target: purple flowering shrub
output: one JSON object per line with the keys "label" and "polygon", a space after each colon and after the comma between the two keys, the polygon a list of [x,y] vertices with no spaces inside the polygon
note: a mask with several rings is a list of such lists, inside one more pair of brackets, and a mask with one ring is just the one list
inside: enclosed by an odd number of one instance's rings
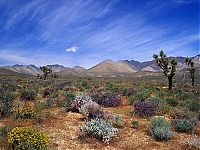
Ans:
{"label": "purple flowering shrub", "polygon": [[134,113],[139,115],[143,117],[150,117],[156,115],[157,108],[155,104],[153,102],[145,101],[137,101],[139,102],[135,102],[133,106],[134,108]]}
{"label": "purple flowering shrub", "polygon": [[113,94],[105,94],[107,95],[103,95],[98,101],[99,104],[107,107],[115,107],[120,105],[121,101],[121,100],[120,96]]}

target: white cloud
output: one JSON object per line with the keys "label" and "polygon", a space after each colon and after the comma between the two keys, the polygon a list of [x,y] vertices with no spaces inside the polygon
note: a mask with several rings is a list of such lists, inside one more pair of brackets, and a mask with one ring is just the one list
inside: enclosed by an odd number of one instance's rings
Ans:
{"label": "white cloud", "polygon": [[76,52],[80,49],[79,48],[78,46],[74,46],[67,48],[66,51],[69,52]]}

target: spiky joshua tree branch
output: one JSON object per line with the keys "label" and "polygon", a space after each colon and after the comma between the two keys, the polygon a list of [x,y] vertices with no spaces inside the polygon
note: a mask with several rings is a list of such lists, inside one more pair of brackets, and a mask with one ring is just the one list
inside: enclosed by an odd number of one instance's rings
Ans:
{"label": "spiky joshua tree branch", "polygon": [[155,58],[156,64],[156,65],[160,67],[164,74],[164,75],[168,77],[168,89],[171,90],[172,88],[173,77],[174,77],[176,71],[177,61],[176,59],[172,59],[171,62],[164,53],[162,49],[159,54],[160,55],[154,54],[153,55],[154,60]]}
{"label": "spiky joshua tree branch", "polygon": [[53,71],[45,66],[41,66],[40,68],[43,72],[43,79],[46,80],[48,74],[49,74]]}

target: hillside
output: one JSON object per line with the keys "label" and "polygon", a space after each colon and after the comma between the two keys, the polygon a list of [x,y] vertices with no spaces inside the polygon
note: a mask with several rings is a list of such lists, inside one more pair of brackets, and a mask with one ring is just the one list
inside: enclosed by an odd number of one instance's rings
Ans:
{"label": "hillside", "polygon": [[[72,68],[63,66],[58,64],[52,65],[47,65],[47,67],[53,70],[53,72],[57,73],[61,75],[65,75],[86,76],[99,76],[97,77],[106,76],[113,76],[111,77],[118,76],[124,76],[129,75],[133,73],[143,71],[152,72],[156,72],[160,71],[160,68],[156,65],[154,60],[150,61],[140,62],[133,60],[122,60],[115,62],[109,59],[102,62],[88,69],[84,69],[86,68],[80,66],[76,66]],[[33,75],[42,74],[42,72],[39,67],[37,67],[34,65],[15,65],[2,67],[17,73]],[[185,62],[185,57],[175,57],[178,61],[177,70],[185,70],[186,64],[185,66],[184,60]],[[199,55],[192,57],[192,58],[195,64],[196,68],[200,68],[200,55]],[[173,57],[169,57],[170,61]]]}
{"label": "hillside", "polygon": [[125,63],[120,61],[116,62],[115,62],[111,60],[108,60],[104,61],[96,65],[88,70],[89,73],[92,73],[97,76],[110,76],[123,75],[130,74],[136,72],[136,70],[135,70],[129,66],[129,65]]}

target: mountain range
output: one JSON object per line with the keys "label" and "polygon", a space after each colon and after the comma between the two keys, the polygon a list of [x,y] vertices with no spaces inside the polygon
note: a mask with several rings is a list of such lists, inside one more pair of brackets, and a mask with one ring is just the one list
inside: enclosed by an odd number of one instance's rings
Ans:
{"label": "mountain range", "polygon": [[[66,75],[87,76],[96,76],[100,77],[105,76],[113,76],[111,77],[118,76],[124,76],[132,74],[136,72],[142,72],[140,71],[147,72],[156,72],[160,71],[159,67],[155,65],[155,60],[143,62],[141,62],[133,60],[121,60],[116,62],[109,59],[102,62],[88,69],[84,69],[86,68],[80,66],[76,66],[72,68],[66,67],[58,64],[52,65],[47,65],[47,67],[51,69],[56,73],[62,75]],[[1,71],[3,69],[5,72],[5,69],[18,73],[25,74],[33,75],[42,74],[42,72],[38,66],[37,68],[34,64],[28,65],[21,65],[17,64],[12,66],[7,66],[1,67]],[[177,70],[181,70],[185,69],[186,66],[184,62],[185,62],[185,57],[174,57],[178,60]],[[200,55],[198,55],[191,58],[194,62],[196,67],[200,69]],[[173,57],[169,57],[170,60]]]}

